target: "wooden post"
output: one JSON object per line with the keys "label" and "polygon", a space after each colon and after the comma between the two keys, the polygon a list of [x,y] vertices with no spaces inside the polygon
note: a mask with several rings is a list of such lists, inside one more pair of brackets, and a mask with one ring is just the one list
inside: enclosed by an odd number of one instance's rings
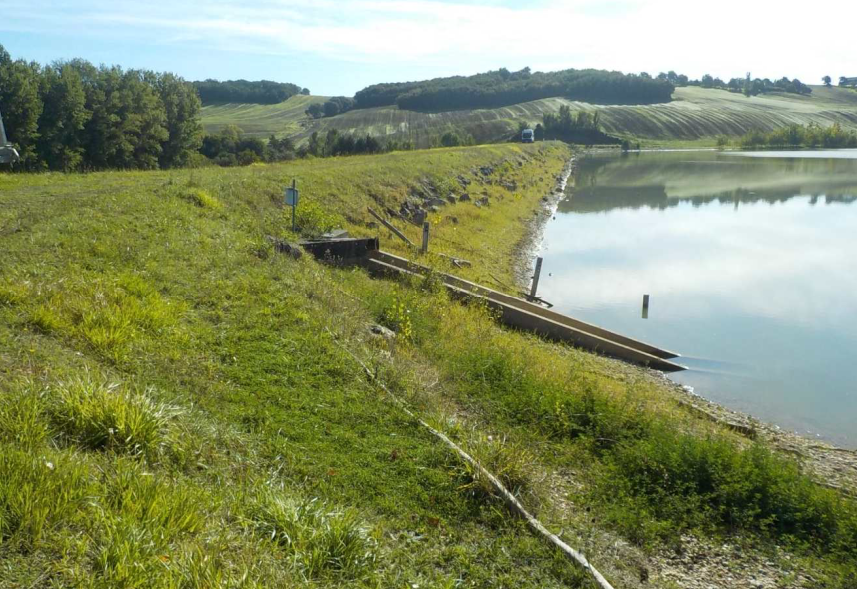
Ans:
{"label": "wooden post", "polygon": [[648,316],[649,304],[649,300],[650,298],[648,294],[643,295],[642,312],[642,318],[647,320]]}
{"label": "wooden post", "polygon": [[413,248],[416,245],[408,239],[405,235],[391,224],[384,219],[376,212],[372,208],[368,208],[368,212],[384,225],[388,229],[398,237],[404,241]]}
{"label": "wooden post", "polygon": [[422,249],[422,253],[427,253],[429,241],[430,223],[427,221],[423,223],[423,232]]}
{"label": "wooden post", "polygon": [[[297,202],[292,207],[292,233],[296,232],[296,210]],[[296,179],[293,178],[292,183],[292,189],[296,191]]]}
{"label": "wooden post", "polygon": [[535,273],[532,280],[531,292],[530,293],[530,298],[535,298],[536,296],[540,275],[543,259],[542,257],[538,257],[536,262]]}

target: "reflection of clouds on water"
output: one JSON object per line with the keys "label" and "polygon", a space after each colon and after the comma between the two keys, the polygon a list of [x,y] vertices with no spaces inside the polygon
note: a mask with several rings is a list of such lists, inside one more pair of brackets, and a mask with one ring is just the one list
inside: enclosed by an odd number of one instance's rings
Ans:
{"label": "reflection of clouds on water", "polygon": [[[732,158],[724,165],[722,153],[584,158],[571,193],[547,228],[540,293],[565,313],[694,357],[686,359],[692,370],[674,375],[676,381],[692,385],[704,396],[789,427],[827,433],[841,443],[855,444],[849,437],[857,427],[857,371],[852,363],[857,337],[857,160]],[[648,320],[640,319],[642,294],[652,295]]]}
{"label": "reflection of clouds on water", "polygon": [[[857,232],[853,231],[857,217],[856,209],[810,209],[805,198],[771,206],[766,204],[745,205],[738,216],[730,208],[716,205],[694,210],[687,203],[668,212],[619,210],[594,218],[568,217],[568,232],[549,232],[551,278],[542,287],[547,299],[571,298],[578,307],[595,307],[632,303],[645,293],[667,295],[683,314],[704,317],[721,312],[724,306],[737,313],[801,322],[821,322],[836,326],[844,317],[857,317]],[[566,275],[555,270],[567,265],[574,269]]]}

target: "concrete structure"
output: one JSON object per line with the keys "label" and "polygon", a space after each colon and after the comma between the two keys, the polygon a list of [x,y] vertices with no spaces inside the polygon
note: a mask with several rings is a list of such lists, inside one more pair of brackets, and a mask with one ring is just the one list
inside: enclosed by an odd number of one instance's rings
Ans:
{"label": "concrete structure", "polygon": [[[669,360],[680,356],[675,353],[575,319],[527,301],[448,274],[434,272],[444,281],[448,290],[455,296],[484,300],[488,306],[500,312],[500,318],[503,323],[524,330],[530,331],[557,341],[564,341],[585,349],[668,372],[682,371],[687,368]],[[378,250],[369,252],[367,267],[374,274],[387,275],[409,274],[424,277],[430,269],[400,257]]]}
{"label": "concrete structure", "polygon": [[[451,294],[460,298],[480,300],[497,312],[501,322],[515,328],[532,332],[552,340],[565,342],[588,350],[667,372],[681,371],[686,368],[671,361],[677,354],[561,314],[523,299],[500,292],[449,274],[434,272],[434,276],[439,276]],[[337,263],[363,265],[375,276],[406,276],[423,277],[433,272],[429,268],[406,259],[380,250],[378,238],[347,238],[341,239],[304,241],[300,245],[317,258]]]}

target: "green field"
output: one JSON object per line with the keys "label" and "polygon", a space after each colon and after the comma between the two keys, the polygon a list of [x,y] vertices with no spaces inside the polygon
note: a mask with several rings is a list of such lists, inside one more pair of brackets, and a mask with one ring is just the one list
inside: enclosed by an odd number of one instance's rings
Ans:
{"label": "green field", "polygon": [[295,136],[304,131],[313,122],[304,112],[311,104],[324,102],[327,97],[296,95],[281,103],[272,105],[244,104],[209,105],[202,108],[201,116],[204,129],[209,133],[217,133],[227,125],[238,125],[246,135],[263,138],[267,138],[271,135],[282,136]]}
{"label": "green field", "polygon": [[[675,587],[657,559],[679,555],[689,539],[742,547],[728,564],[746,578],[760,561],[777,568],[776,586],[793,587],[798,574],[811,571],[816,587],[849,588],[857,571],[857,503],[819,483],[793,459],[689,411],[661,380],[637,368],[500,327],[486,308],[451,300],[432,277],[413,281],[372,280],[360,269],[340,268],[276,253],[266,235],[294,240],[281,189],[296,177],[303,194],[297,221],[304,237],[342,226],[355,235],[379,235],[384,249],[418,256],[377,226],[365,209],[393,210],[416,195],[473,196],[430,213],[433,250],[420,261],[450,271],[440,252],[471,260],[466,276],[513,290],[513,257],[532,217],[571,154],[567,145],[550,142],[533,145],[509,144],[306,160],[240,168],[80,174],[0,174],[0,503],[0,587],[187,588],[242,587],[593,587],[586,573],[562,558],[508,513],[482,480],[389,398],[390,390],[413,411],[455,439],[500,477],[549,528],[586,554],[617,588]],[[391,216],[415,241],[421,229]],[[380,323],[396,335],[376,336],[369,327]],[[356,358],[366,365],[383,388],[368,380]]]}
{"label": "green field", "polygon": [[393,107],[356,110],[331,118],[312,121],[306,119],[303,110],[310,100],[303,96],[300,108],[290,105],[294,98],[280,105],[232,105],[203,108],[203,120],[207,129],[214,130],[227,123],[235,123],[250,134],[265,136],[271,133],[291,135],[302,141],[314,131],[324,132],[332,127],[346,133],[368,133],[372,135],[411,140],[418,146],[428,146],[431,140],[452,129],[468,131],[480,143],[504,141],[513,135],[519,122],[539,123],[544,113],[556,113],[566,103],[574,110],[597,109],[601,114],[603,128],[607,133],[639,141],[646,145],[713,145],[718,135],[737,136],[753,129],[769,131],[794,123],[805,124],[816,122],[825,126],[838,122],[846,127],[857,129],[857,92],[849,89],[814,86],[812,95],[772,94],[749,97],[729,92],[695,87],[677,88],[672,103],[640,106],[614,106],[592,105],[555,98],[535,101],[502,108],[429,113],[406,111]]}

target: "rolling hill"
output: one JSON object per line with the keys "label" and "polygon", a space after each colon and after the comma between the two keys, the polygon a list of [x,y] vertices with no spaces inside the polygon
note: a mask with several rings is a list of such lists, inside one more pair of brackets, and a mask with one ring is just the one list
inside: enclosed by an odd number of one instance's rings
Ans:
{"label": "rolling hill", "polygon": [[268,105],[258,104],[229,104],[211,105],[203,107],[201,112],[204,129],[209,133],[216,133],[229,124],[238,125],[247,135],[266,138],[273,134],[279,136],[292,136],[300,133],[313,122],[304,112],[312,103],[323,103],[328,97],[296,95],[281,103]]}
{"label": "rolling hill", "polygon": [[814,86],[812,95],[768,94],[749,98],[722,90],[685,87],[676,89],[671,103],[634,106],[613,106],[595,105],[558,98],[550,98],[494,109],[461,110],[435,113],[402,110],[396,107],[383,107],[350,111],[339,116],[311,121],[302,111],[313,101],[322,101],[320,97],[295,97],[279,105],[229,105],[203,108],[203,121],[207,130],[216,130],[228,123],[238,124],[247,134],[265,136],[272,133],[289,135],[301,142],[315,131],[323,133],[332,128],[345,133],[357,133],[411,140],[418,146],[428,146],[432,139],[451,129],[465,130],[481,143],[501,141],[511,136],[521,120],[536,125],[544,114],[557,112],[562,105],[568,105],[574,110],[599,110],[603,127],[607,133],[651,144],[666,144],[677,142],[713,143],[717,135],[740,135],[752,129],[771,130],[794,123],[807,124],[811,122],[828,125],[838,122],[846,127],[857,129],[857,93],[849,89]]}

